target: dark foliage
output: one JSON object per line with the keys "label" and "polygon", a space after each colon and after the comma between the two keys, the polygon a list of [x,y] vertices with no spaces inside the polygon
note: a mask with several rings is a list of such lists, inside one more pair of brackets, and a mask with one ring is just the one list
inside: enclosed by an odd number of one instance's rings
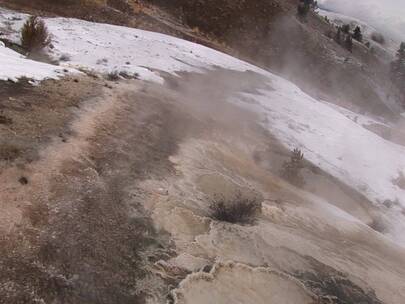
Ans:
{"label": "dark foliage", "polygon": [[391,63],[391,79],[393,84],[396,88],[398,92],[400,101],[404,107],[405,105],[405,42],[402,42],[399,49],[398,50],[396,55],[396,59]]}
{"label": "dark foliage", "polygon": [[255,219],[261,212],[262,205],[261,201],[257,198],[247,198],[242,196],[241,192],[238,192],[233,200],[227,200],[223,197],[217,198],[216,197],[210,206],[211,213],[211,217],[217,220],[237,224],[235,223],[244,224],[249,224],[253,223]]}
{"label": "dark foliage", "polygon": [[113,71],[107,74],[107,79],[110,81],[116,81],[120,80],[120,75],[118,71]]}
{"label": "dark foliage", "polygon": [[363,38],[362,31],[361,33],[361,28],[358,26],[357,26],[354,31],[353,34],[353,39],[358,40],[356,41],[362,42]]}
{"label": "dark foliage", "polygon": [[353,41],[351,35],[347,35],[345,41],[345,47],[348,51],[352,52],[353,50]]}
{"label": "dark foliage", "polygon": [[297,9],[297,13],[299,17],[305,17],[307,14],[309,10],[309,7],[304,5],[302,2],[298,4]]}
{"label": "dark foliage", "polygon": [[335,38],[335,41],[339,44],[341,44],[342,40],[342,32],[341,27],[338,27],[337,30]]}
{"label": "dark foliage", "polygon": [[363,289],[350,279],[347,274],[340,272],[333,268],[321,263],[318,261],[310,257],[305,257],[310,266],[311,271],[298,271],[292,275],[299,280],[310,290],[320,298],[319,304],[379,304],[383,304],[376,295],[374,290],[370,289]]}
{"label": "dark foliage", "polygon": [[317,1],[311,0],[301,0],[298,5],[297,8],[297,15],[302,18],[306,16],[311,9],[313,10],[314,9],[317,7]]}
{"label": "dark foliage", "polygon": [[305,182],[300,172],[304,167],[303,160],[304,160],[304,156],[302,152],[298,149],[294,149],[292,152],[291,156],[289,161],[284,162],[282,167],[281,174],[282,177],[292,184],[298,187],[304,186]]}
{"label": "dark foliage", "polygon": [[345,34],[349,34],[350,32],[350,26],[349,24],[345,24],[341,27],[342,30]]}

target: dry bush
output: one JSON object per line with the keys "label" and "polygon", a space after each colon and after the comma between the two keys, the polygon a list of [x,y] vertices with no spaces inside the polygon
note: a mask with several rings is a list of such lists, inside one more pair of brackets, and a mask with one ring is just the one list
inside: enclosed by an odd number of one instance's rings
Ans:
{"label": "dry bush", "polygon": [[120,80],[120,75],[118,71],[111,71],[113,72],[109,72],[106,76],[107,80],[112,81],[116,81]]}
{"label": "dry bush", "polygon": [[237,224],[235,223],[244,224],[250,224],[254,222],[257,216],[261,213],[262,207],[262,203],[257,197],[249,198],[243,197],[242,193],[238,192],[233,200],[228,200],[223,197],[215,198],[210,206],[211,213],[211,217],[217,220]]}
{"label": "dry bush", "polygon": [[21,42],[23,47],[30,52],[37,51],[41,50],[49,45],[51,41],[48,30],[43,20],[40,19],[36,16],[31,16],[25,23],[22,29],[21,34]]}

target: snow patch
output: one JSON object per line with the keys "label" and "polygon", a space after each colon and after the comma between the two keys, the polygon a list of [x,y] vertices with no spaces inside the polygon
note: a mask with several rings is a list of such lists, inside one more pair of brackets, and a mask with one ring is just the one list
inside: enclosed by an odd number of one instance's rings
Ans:
{"label": "snow patch", "polygon": [[40,81],[45,79],[50,78],[56,79],[65,75],[65,73],[62,68],[52,65],[38,62],[30,60],[19,54],[5,47],[2,42],[0,45],[0,80],[7,81],[9,80],[15,82],[22,78],[27,78],[36,81]]}
{"label": "snow patch", "polygon": [[81,66],[103,73],[108,73],[114,71],[124,71],[129,74],[137,74],[141,79],[163,83],[163,79],[159,74],[159,70],[174,74],[179,71],[188,71],[199,72],[217,66],[244,71],[251,68],[251,66],[232,57],[197,44],[165,35],[136,29],[104,24],[93,23],[80,20],[60,18],[46,19],[46,23],[53,36],[54,49],[50,53],[56,58],[68,53],[70,60],[64,64],[76,67]]}

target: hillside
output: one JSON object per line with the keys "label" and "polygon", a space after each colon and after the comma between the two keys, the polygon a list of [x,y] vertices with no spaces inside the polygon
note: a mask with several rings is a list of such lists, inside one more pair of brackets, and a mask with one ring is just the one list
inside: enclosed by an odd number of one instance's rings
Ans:
{"label": "hillside", "polygon": [[[352,303],[403,304],[405,299],[405,220],[405,137],[398,105],[387,97],[387,59],[378,53],[372,53],[362,44],[355,43],[352,54],[327,36],[335,27],[312,10],[304,21],[297,17],[295,1],[129,1],[130,7],[118,7],[110,1],[45,5],[46,1],[20,1],[0,4],[0,114],[0,303],[55,303],[90,304],[141,303],[348,304]],[[37,54],[25,54],[21,37],[21,29],[32,13],[41,13],[52,42]]]}
{"label": "hillside", "polygon": [[227,0],[215,1],[162,1],[156,0],[128,1],[128,6],[116,5],[126,1],[87,1],[84,10],[80,1],[64,4],[49,4],[49,0],[35,1],[18,0],[10,3],[6,0],[4,4],[12,8],[36,9],[40,13],[56,14],[68,17],[76,17],[92,21],[103,22],[140,28],[169,34],[223,51],[265,68],[269,68],[296,83],[308,93],[316,97],[326,99],[354,110],[374,114],[395,115],[398,109],[395,102],[383,92],[389,90],[387,64],[381,62],[380,58],[363,46],[356,44],[352,54],[334,42],[330,37],[330,33],[337,30],[318,15],[311,13],[305,22],[296,17],[296,1],[292,0],[250,1],[240,0],[236,2]]}

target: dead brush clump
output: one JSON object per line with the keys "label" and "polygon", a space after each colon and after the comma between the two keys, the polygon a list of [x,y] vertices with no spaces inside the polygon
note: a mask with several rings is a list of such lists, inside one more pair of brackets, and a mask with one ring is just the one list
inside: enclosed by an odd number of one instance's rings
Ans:
{"label": "dead brush clump", "polygon": [[121,79],[120,74],[118,71],[113,71],[109,72],[106,76],[106,79],[110,81],[117,81]]}
{"label": "dead brush clump", "polygon": [[48,46],[51,42],[50,36],[47,28],[43,20],[42,20],[36,16],[31,16],[25,23],[21,31],[21,39],[22,47],[26,50],[30,52],[37,52]]}
{"label": "dead brush clump", "polygon": [[223,196],[218,196],[214,198],[210,206],[210,217],[216,220],[236,224],[253,224],[255,221],[258,215],[260,215],[262,210],[262,201],[257,197],[253,197],[249,198],[243,196],[241,192],[238,192],[233,199],[227,199]]}

